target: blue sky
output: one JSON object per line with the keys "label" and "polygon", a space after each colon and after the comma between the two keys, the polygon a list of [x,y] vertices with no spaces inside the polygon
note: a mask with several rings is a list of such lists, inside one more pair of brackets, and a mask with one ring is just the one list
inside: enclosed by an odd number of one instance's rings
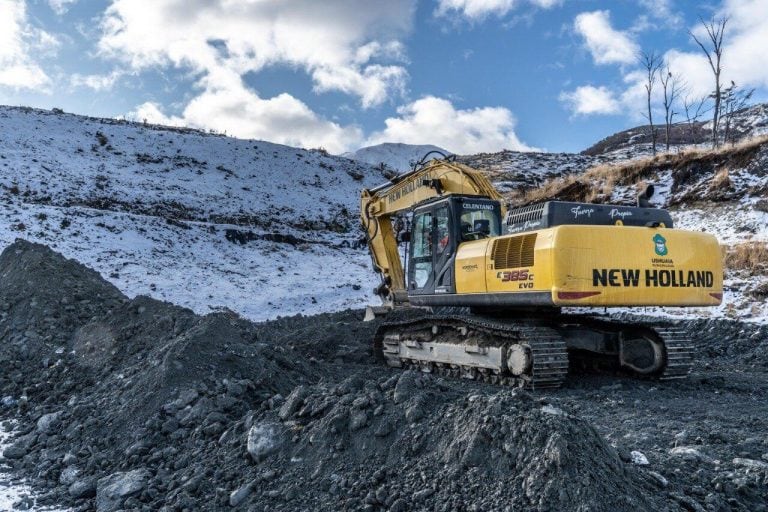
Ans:
{"label": "blue sky", "polygon": [[689,99],[699,98],[714,88],[706,61],[687,31],[701,35],[697,17],[728,17],[724,61],[724,78],[754,89],[757,102],[768,98],[768,0],[718,0],[711,3],[675,0],[606,1],[588,0],[217,0],[0,0],[0,103],[62,109],[69,112],[191,126],[304,147],[324,147],[336,153],[383,141],[434,144],[462,153],[508,149],[541,149],[549,151],[579,151],[613,132],[643,123],[643,84],[638,72],[637,52],[654,50],[664,57],[674,76],[686,82]]}

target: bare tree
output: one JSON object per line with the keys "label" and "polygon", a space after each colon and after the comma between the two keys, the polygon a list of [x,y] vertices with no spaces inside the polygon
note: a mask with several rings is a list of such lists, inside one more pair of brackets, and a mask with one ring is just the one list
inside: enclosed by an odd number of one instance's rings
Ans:
{"label": "bare tree", "polygon": [[722,99],[721,92],[721,74],[722,70],[721,61],[723,49],[723,41],[728,18],[722,18],[717,21],[714,17],[709,21],[705,21],[702,17],[700,20],[707,34],[709,40],[706,45],[694,34],[689,30],[689,34],[699,46],[707,57],[715,79],[715,89],[712,96],[714,100],[712,136],[712,144],[715,149],[718,144],[719,117],[721,112],[720,104]]}
{"label": "bare tree", "polygon": [[732,132],[733,124],[733,118],[736,112],[744,108],[754,93],[754,89],[748,90],[740,90],[735,82],[731,81],[731,86],[722,89],[722,93],[721,104],[722,110],[720,114],[721,118],[721,122],[724,122],[723,137],[723,143],[726,144],[730,140],[733,145],[735,142],[735,137]]}
{"label": "bare tree", "polygon": [[658,152],[656,146],[657,138],[656,131],[653,124],[652,107],[652,92],[658,74],[663,62],[660,56],[654,51],[650,52],[641,52],[639,56],[639,60],[646,72],[646,81],[644,85],[647,95],[647,113],[642,115],[648,119],[650,130],[653,156]]}
{"label": "bare tree", "polygon": [[697,99],[686,96],[683,101],[683,105],[689,130],[690,140],[692,144],[697,144],[698,142],[696,134],[696,124],[701,117],[703,115],[708,111],[705,107],[709,98],[706,95]]}
{"label": "bare tree", "polygon": [[679,113],[674,111],[674,106],[679,97],[684,86],[677,75],[673,75],[668,65],[667,65],[664,73],[660,73],[660,80],[663,92],[663,102],[665,113],[665,135],[666,151],[670,150],[670,135],[673,118]]}

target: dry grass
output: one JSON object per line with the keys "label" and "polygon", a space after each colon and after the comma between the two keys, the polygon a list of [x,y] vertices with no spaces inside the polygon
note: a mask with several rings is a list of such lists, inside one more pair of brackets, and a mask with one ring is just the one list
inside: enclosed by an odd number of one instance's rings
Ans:
{"label": "dry grass", "polygon": [[719,170],[712,180],[709,187],[711,191],[718,190],[726,190],[731,188],[732,184],[729,171],[727,168],[722,168],[724,169]]}
{"label": "dry grass", "polygon": [[[700,148],[690,149],[678,152],[660,153],[656,155],[620,163],[602,164],[592,167],[580,175],[570,175],[563,178],[557,178],[544,183],[540,188],[527,191],[517,202],[521,205],[547,200],[571,194],[575,190],[580,189],[579,184],[586,190],[580,197],[577,193],[575,199],[591,202],[602,197],[610,197],[610,191],[617,185],[634,185],[650,177],[660,169],[674,169],[697,164],[703,164],[738,158],[751,155],[757,148],[768,142],[768,134],[744,140],[736,145],[724,145],[715,150]],[[727,173],[722,179],[729,179]],[[595,192],[586,191],[595,189]]]}
{"label": "dry grass", "polygon": [[746,270],[753,274],[765,273],[768,269],[768,242],[749,241],[730,246],[723,246],[725,268],[731,270]]}

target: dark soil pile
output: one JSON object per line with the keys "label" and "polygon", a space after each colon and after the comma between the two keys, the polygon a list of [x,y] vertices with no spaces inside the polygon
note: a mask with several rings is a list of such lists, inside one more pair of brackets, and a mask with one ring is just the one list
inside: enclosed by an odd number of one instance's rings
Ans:
{"label": "dark soil pile", "polygon": [[[343,360],[350,351],[338,343],[336,352],[328,353],[322,335],[313,339],[324,347],[313,353],[300,336],[294,343],[298,348],[268,339],[296,319],[281,320],[272,325],[256,325],[224,312],[201,317],[186,309],[144,297],[129,300],[95,272],[40,245],[18,241],[0,255],[0,329],[6,342],[0,348],[0,361],[7,370],[0,375],[0,386],[7,412],[20,411],[22,435],[5,454],[14,466],[32,475],[34,483],[55,489],[41,498],[40,503],[74,503],[90,508],[98,480],[116,471],[138,467],[155,475],[165,466],[172,475],[142,486],[140,496],[129,495],[154,510],[168,502],[167,492],[175,489],[183,474],[172,470],[190,466],[190,459],[204,444],[215,444],[228,425],[276,395],[289,393],[297,384],[316,381],[326,372],[315,362],[326,356]],[[314,319],[312,328],[332,337],[340,327],[358,319],[351,314]],[[209,462],[201,459],[189,469],[205,472]],[[204,492],[214,492],[216,479],[205,479]]]}
{"label": "dark soil pile", "polygon": [[[250,443],[252,457],[269,473],[280,467],[280,473],[265,483],[263,475],[252,483],[250,503],[258,510],[330,509],[409,510],[599,510],[664,509],[663,504],[653,497],[653,485],[639,471],[621,461],[615,450],[606,444],[590,425],[522,392],[494,389],[492,394],[469,394],[454,383],[410,371],[375,380],[351,377],[340,383],[296,388],[277,411],[264,413],[252,422]],[[273,446],[276,452],[257,450],[254,446]]]}
{"label": "dark soil pile", "polygon": [[[186,309],[144,297],[129,300],[96,273],[40,245],[18,241],[0,254],[0,331],[5,342],[0,347],[1,418],[14,420],[19,434],[3,452],[4,460],[41,492],[36,504],[70,505],[74,510],[196,511],[201,510],[512,510],[677,510],[687,498],[679,484],[664,492],[667,482],[659,474],[630,463],[628,456],[605,441],[589,423],[562,410],[555,401],[532,398],[528,393],[388,369],[374,361],[369,346],[376,323],[361,323],[362,312],[351,311],[307,317],[297,316],[255,325],[227,312],[200,316]],[[733,497],[734,508],[757,505],[764,495],[760,461],[749,459],[758,473],[750,481],[749,494]],[[649,393],[638,388],[636,402]]]}
{"label": "dark soil pile", "polygon": [[691,333],[696,333],[695,338],[706,359],[722,362],[741,363],[756,368],[768,369],[768,325],[762,324],[747,324],[737,321],[721,320],[696,320],[685,322]]}

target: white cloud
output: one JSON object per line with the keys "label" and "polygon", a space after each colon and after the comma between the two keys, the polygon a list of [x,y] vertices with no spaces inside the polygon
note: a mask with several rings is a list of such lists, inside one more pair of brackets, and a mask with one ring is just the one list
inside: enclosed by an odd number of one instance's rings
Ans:
{"label": "white cloud", "polygon": [[[663,27],[674,28],[679,28],[684,22],[683,16],[679,12],[674,9],[672,0],[639,0],[639,2],[647,11],[650,16]],[[645,28],[658,28],[660,27],[650,25]]]}
{"label": "white cloud", "polygon": [[506,149],[525,151],[534,149],[521,142],[514,131],[515,123],[514,117],[508,109],[501,107],[487,107],[463,110],[457,110],[449,100],[431,96],[426,96],[398,109],[399,117],[386,118],[384,130],[372,134],[366,142],[366,146],[386,142],[400,142],[412,144],[434,144],[445,148],[453,152],[465,154],[480,152],[491,152]]}
{"label": "white cloud", "polygon": [[61,16],[67,12],[72,4],[76,3],[79,0],[48,0],[48,3],[51,8],[56,14]]}
{"label": "white cloud", "polygon": [[212,129],[218,132],[243,138],[261,139],[293,146],[306,147],[323,147],[333,153],[340,153],[358,147],[362,137],[361,129],[354,126],[342,126],[317,116],[306,104],[286,93],[265,100],[245,87],[236,77],[232,77],[232,83],[225,89],[208,89],[191,101],[180,116],[168,116],[162,112],[162,107],[156,103],[148,102],[137,107],[128,117],[141,121],[145,119],[152,123]]}
{"label": "white cloud", "polygon": [[585,46],[590,52],[596,64],[630,64],[636,62],[639,50],[639,46],[628,33],[616,30],[610,25],[610,11],[604,10],[602,11],[587,12],[577,15],[574,22],[574,30],[584,38]]}
{"label": "white cloud", "polygon": [[[490,15],[503,16],[516,8],[520,2],[519,0],[438,0],[438,6],[435,13],[439,16],[447,15],[452,12],[456,12],[471,20],[477,20],[482,19]],[[526,2],[535,6],[547,9],[555,6],[561,4],[564,0],[528,0]]]}
{"label": "white cloud", "polygon": [[768,68],[765,64],[768,45],[768,2],[761,0],[725,0],[721,15],[729,18],[726,32],[723,58],[725,78],[743,86],[768,87]]}
{"label": "white cloud", "polygon": [[191,69],[213,85],[223,69],[240,75],[261,70],[270,65],[282,64],[304,69],[312,77],[316,92],[336,90],[359,97],[364,107],[374,106],[403,91],[408,72],[398,63],[402,58],[402,46],[397,39],[411,30],[415,0],[338,0],[319,2],[315,0],[298,0],[235,2],[228,0],[115,0],[107,10],[102,23],[103,32],[99,46],[102,55],[119,58],[137,69],[153,66],[172,66]]}
{"label": "white cloud", "polygon": [[664,56],[665,61],[669,66],[670,70],[679,76],[684,77],[687,87],[688,93],[696,97],[702,97],[708,95],[714,88],[714,79],[707,60],[703,53],[690,53],[673,49],[668,51]]}
{"label": "white cloud", "polygon": [[[722,64],[723,69],[722,82],[727,84],[732,80],[739,86],[745,88],[768,88],[768,66],[762,65],[765,60],[765,50],[768,46],[768,3],[763,0],[725,0],[716,17],[727,17]],[[692,95],[701,97],[708,94],[714,90],[714,78],[708,62],[703,52],[698,47],[690,51],[671,49],[664,55],[671,69],[685,79]],[[691,28],[703,43],[707,44],[707,37],[700,23]]]}
{"label": "white cloud", "polygon": [[49,55],[54,52],[58,46],[58,40],[50,34],[31,25],[27,16],[25,0],[0,0],[0,85],[17,89],[31,89],[45,92],[50,84],[50,78],[32,56],[33,53],[37,55]]}
{"label": "white cloud", "polygon": [[621,112],[621,104],[615,97],[612,91],[604,86],[597,87],[588,85],[578,87],[574,90],[569,92],[562,92],[559,97],[560,101],[566,104],[574,115],[612,114],[616,114]]}
{"label": "white cloud", "polygon": [[[755,88],[768,90],[768,66],[758,65],[765,60],[764,52],[768,45],[768,3],[763,0],[724,0],[720,8],[715,14],[715,19],[728,18],[725,34],[722,62],[722,83],[727,84],[733,81],[742,89]],[[635,68],[623,73],[624,89],[612,91],[605,87],[584,86],[575,91],[562,93],[561,98],[575,113],[616,114],[620,109],[636,120],[642,120],[641,112],[645,110],[644,104],[646,96],[644,72]],[[691,41],[691,49],[686,51],[675,48],[666,51],[664,59],[670,70],[684,82],[686,94],[693,98],[699,98],[709,95],[714,89],[714,77],[704,53]],[[647,6],[656,5],[657,9],[671,8],[671,3],[661,0],[642,0]],[[708,40],[702,25],[698,23],[690,28],[706,45]],[[658,108],[660,101],[661,88],[657,81],[653,99]]]}
{"label": "white cloud", "polygon": [[70,77],[70,82],[73,87],[86,87],[98,92],[99,91],[111,90],[117,81],[123,74],[121,71],[113,71],[108,74],[98,74],[84,75],[76,73]]}

